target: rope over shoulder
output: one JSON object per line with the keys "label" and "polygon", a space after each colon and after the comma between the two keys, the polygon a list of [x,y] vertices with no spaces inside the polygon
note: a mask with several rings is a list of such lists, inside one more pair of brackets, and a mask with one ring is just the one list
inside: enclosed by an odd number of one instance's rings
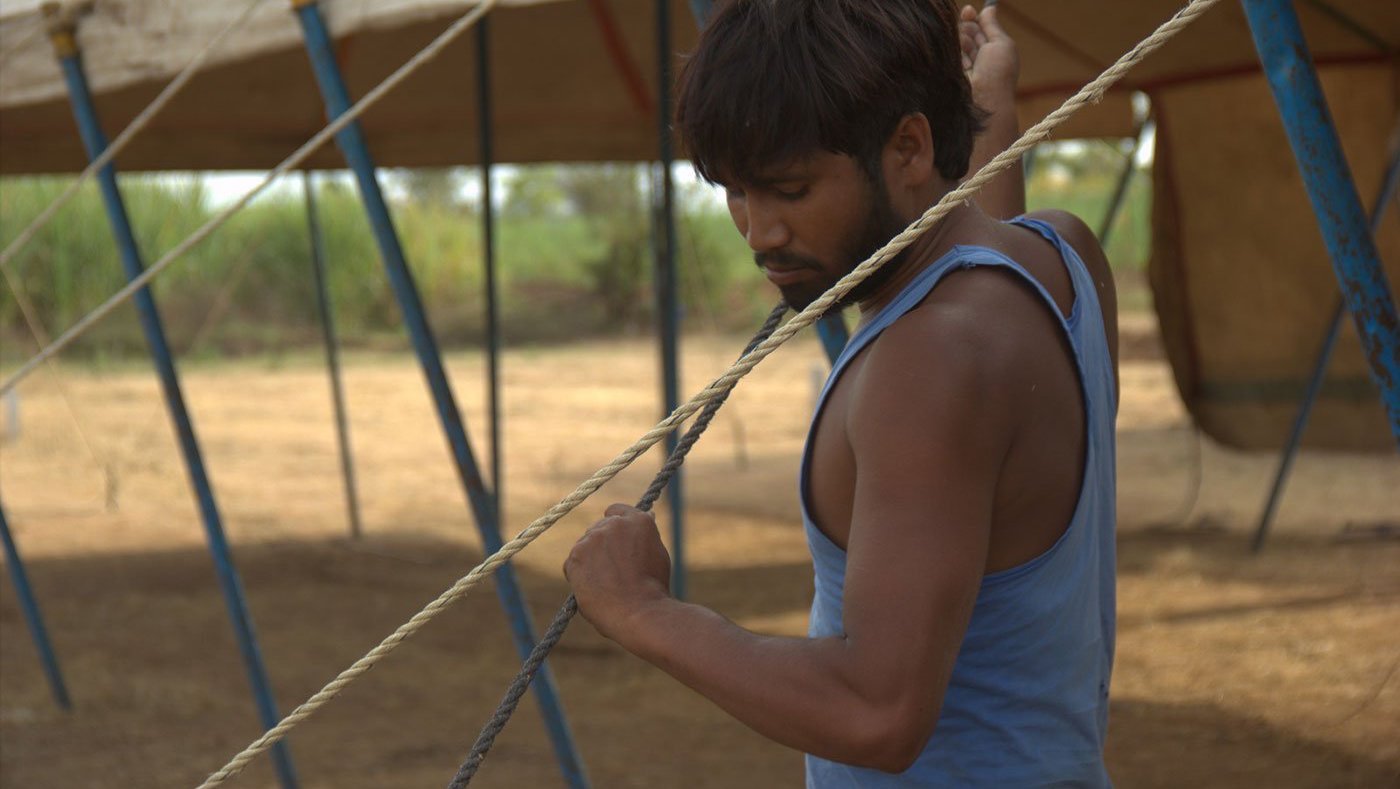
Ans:
{"label": "rope over shoulder", "polygon": [[[753,369],[774,350],[829,310],[833,304],[955,207],[968,198],[998,173],[1018,162],[1025,151],[1048,136],[1050,131],[1125,74],[1129,69],[1222,0],[1194,0],[1038,124],[1026,132],[1015,144],[994,158],[962,186],[949,192],[920,218],[780,328],[720,377],[670,414],[509,541],[456,582],[280,722],[232,758],[229,763],[209,777],[198,789],[209,789],[220,785],[340,692],[467,591],[524,548],[663,437]],[[486,0],[478,11],[493,2]]]}

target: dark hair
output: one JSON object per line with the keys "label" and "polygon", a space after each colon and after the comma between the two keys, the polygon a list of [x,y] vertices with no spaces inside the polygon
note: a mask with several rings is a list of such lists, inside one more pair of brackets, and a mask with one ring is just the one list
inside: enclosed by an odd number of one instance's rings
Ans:
{"label": "dark hair", "polygon": [[929,120],[935,148],[935,166],[944,177],[954,181],[966,174],[975,136],[981,130],[984,113],[973,104],[969,84],[962,67],[957,28],[958,13],[953,0],[729,0],[717,10],[681,73],[675,121],[699,175],[709,181],[756,182],[764,169],[819,150],[851,155],[872,179],[879,180],[879,154],[901,119],[920,112]]}

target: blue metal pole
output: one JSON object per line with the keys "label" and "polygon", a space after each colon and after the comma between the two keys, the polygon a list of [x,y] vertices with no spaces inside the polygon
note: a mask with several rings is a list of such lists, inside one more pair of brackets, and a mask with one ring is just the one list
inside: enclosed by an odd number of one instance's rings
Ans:
{"label": "blue metal pole", "polygon": [[1389,419],[1393,436],[1400,443],[1400,320],[1366,219],[1310,57],[1293,3],[1286,0],[1242,0],[1261,60],[1318,220],[1348,310],[1353,318]]}
{"label": "blue metal pole", "polygon": [[1123,205],[1133,176],[1136,171],[1136,160],[1150,128],[1150,123],[1146,120],[1139,125],[1133,144],[1118,180],[1099,229],[1098,236],[1100,245],[1106,247],[1111,232]]}
{"label": "blue metal pole", "polygon": [[[1313,406],[1320,393],[1345,313],[1345,302],[1339,297],[1329,320],[1327,333],[1320,347],[1313,368],[1313,372],[1285,447],[1261,517],[1252,542],[1252,549],[1256,554],[1262,549],[1278,507]],[[1392,158],[1373,207],[1370,222],[1370,229],[1373,235],[1378,232],[1381,220],[1400,186],[1400,151]]]}
{"label": "blue metal pole", "polygon": [[325,266],[324,241],[317,209],[315,186],[310,172],[302,171],[302,178],[313,276],[318,309],[323,331],[337,434],[338,447],[342,470],[351,537],[356,540],[362,536],[362,523],[359,507],[347,408],[346,407],[330,291]]}
{"label": "blue metal pole", "polygon": [[486,309],[487,345],[487,388],[491,446],[491,477],[497,514],[504,511],[504,482],[502,470],[503,440],[501,428],[499,367],[501,340],[497,275],[492,178],[492,166],[494,158],[493,117],[489,43],[489,18],[483,17],[477,24],[476,35],[478,83],[482,220],[482,247]]}
{"label": "blue metal pole", "polygon": [[843,316],[840,312],[833,312],[825,315],[817,321],[816,327],[821,342],[829,360],[834,364],[849,340],[849,332]]}
{"label": "blue metal pole", "polygon": [[1040,144],[1030,148],[1022,157],[1023,165],[1023,179],[1028,185],[1034,171],[1038,153],[1041,148]]}
{"label": "blue metal pole", "polygon": [[[668,415],[677,408],[679,397],[679,357],[678,336],[680,323],[675,239],[674,186],[671,172],[674,158],[671,131],[671,33],[670,0],[656,0],[658,97],[657,112],[660,166],[659,181],[659,223],[654,277],[661,348],[663,394],[663,414]],[[672,592],[679,599],[685,599],[687,591],[685,557],[683,475],[678,469],[668,485],[668,500],[671,513],[672,548]],[[678,434],[674,431],[665,438],[666,457],[670,456],[678,441]]]}
{"label": "blue metal pole", "polygon": [[3,547],[6,565],[9,569],[11,580],[19,599],[24,618],[33,640],[52,694],[59,707],[66,711],[72,709],[71,701],[35,597],[24,566],[10,531],[3,507],[0,504],[0,537],[3,541]]}
{"label": "blue metal pole", "polygon": [[[219,582],[238,642],[263,727],[270,728],[280,721],[237,571],[233,563],[214,495],[181,390],[176,369],[150,289],[142,288],[133,297],[161,384],[196,499]],[[89,159],[96,159],[106,148],[108,143],[97,116],[72,28],[55,32],[52,38],[66,81],[74,113]],[[101,168],[98,178],[107,213],[128,279],[138,278],[144,268],[116,179],[113,165]],[[294,789],[298,784],[288,749],[279,743],[272,754],[279,779],[284,789]]]}
{"label": "blue metal pole", "polygon": [[[336,135],[337,142],[356,178],[386,271],[429,388],[486,551],[493,553],[502,547],[494,502],[483,481],[433,335],[376,176],[376,172],[361,125],[356,121]],[[293,0],[310,60],[330,118],[340,117],[351,105],[349,94],[335,58],[329,32],[315,0]],[[563,775],[571,787],[586,787],[587,779],[567,725],[551,673],[545,665],[533,686]],[[523,660],[534,647],[535,637],[527,608],[512,566],[506,564],[495,573],[497,592],[510,622],[513,638]]]}
{"label": "blue metal pole", "polygon": [[689,4],[693,15],[699,28],[703,30],[707,23],[713,5],[711,0],[689,0]]}

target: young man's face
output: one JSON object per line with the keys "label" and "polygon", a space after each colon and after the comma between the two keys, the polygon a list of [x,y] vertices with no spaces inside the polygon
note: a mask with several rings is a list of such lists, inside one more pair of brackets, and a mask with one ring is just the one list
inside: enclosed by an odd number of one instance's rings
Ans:
{"label": "young man's face", "polygon": [[[896,217],[883,183],[875,183],[851,156],[820,151],[760,173],[755,183],[725,183],[728,207],[737,228],[753,250],[756,263],[781,292],[788,304],[799,310],[807,306],[902,229],[905,224]],[[885,273],[894,273],[895,265],[886,265],[846,296],[845,303],[855,302],[874,290]]]}

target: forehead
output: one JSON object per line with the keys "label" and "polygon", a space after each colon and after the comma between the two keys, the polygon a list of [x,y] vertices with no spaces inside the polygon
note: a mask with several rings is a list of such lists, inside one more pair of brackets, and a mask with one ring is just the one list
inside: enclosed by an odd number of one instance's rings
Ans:
{"label": "forehead", "polygon": [[815,151],[786,159],[772,164],[759,164],[752,172],[738,173],[722,171],[716,181],[723,185],[763,186],[801,180],[810,181],[828,178],[846,178],[859,172],[855,159],[849,155],[825,151]]}

